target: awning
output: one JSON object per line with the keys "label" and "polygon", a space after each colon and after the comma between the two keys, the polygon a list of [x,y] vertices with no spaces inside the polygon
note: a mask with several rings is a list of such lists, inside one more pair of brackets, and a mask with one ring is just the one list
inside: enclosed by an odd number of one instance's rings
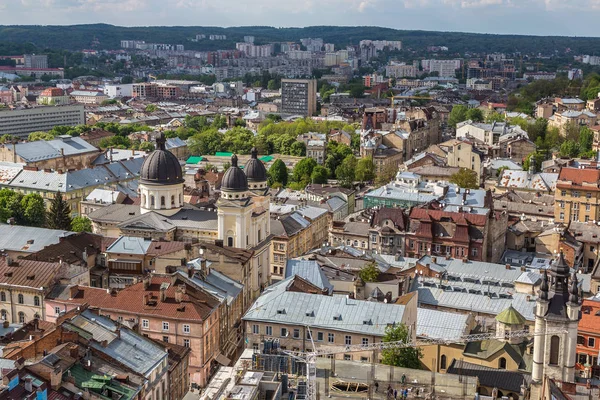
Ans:
{"label": "awning", "polygon": [[219,352],[215,358],[216,361],[223,366],[227,366],[230,364],[231,360]]}

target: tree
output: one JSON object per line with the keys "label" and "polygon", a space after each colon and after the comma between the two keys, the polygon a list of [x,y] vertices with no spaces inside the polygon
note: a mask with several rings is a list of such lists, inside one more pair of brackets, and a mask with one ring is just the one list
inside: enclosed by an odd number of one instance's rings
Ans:
{"label": "tree", "polygon": [[24,224],[31,226],[41,227],[44,226],[46,218],[46,209],[43,198],[38,194],[31,193],[24,196],[21,201],[21,208],[23,211]]}
{"label": "tree", "polygon": [[363,84],[357,83],[359,84],[351,84],[349,88],[350,96],[350,97],[355,98],[360,98],[364,97],[364,92],[366,88]]}
{"label": "tree", "polygon": [[454,174],[450,177],[450,182],[455,184],[462,188],[476,189],[479,187],[477,183],[477,172],[466,168],[461,168],[458,172]]}
{"label": "tree", "polygon": [[495,111],[490,113],[486,116],[485,121],[487,123],[499,122],[503,122],[505,121],[505,117],[502,114]]}
{"label": "tree", "polygon": [[273,163],[269,169],[268,173],[269,179],[269,184],[272,188],[274,184],[278,183],[283,186],[286,186],[288,182],[288,170],[286,164],[280,159],[276,159]]}
{"label": "tree", "polygon": [[356,158],[352,153],[345,158],[340,165],[336,168],[335,173],[337,179],[340,186],[347,188],[351,188],[354,182],[355,178],[355,171],[357,166],[357,162]]}
{"label": "tree", "polygon": [[384,185],[388,183],[393,180],[398,172],[398,166],[391,164],[387,164],[381,172],[382,173],[376,174],[375,181],[376,185]]}
{"label": "tree", "polygon": [[570,158],[577,157],[580,151],[580,144],[577,142],[573,140],[567,140],[561,144],[560,149],[560,156],[563,157]]}
{"label": "tree", "polygon": [[362,182],[369,181],[373,180],[375,176],[374,171],[374,166],[372,158],[361,158],[357,163],[355,175],[355,179]]}
{"label": "tree", "polygon": [[316,165],[318,166],[315,166],[311,174],[311,183],[318,184],[326,184],[328,180],[328,177],[329,173],[326,168],[320,165]]}
{"label": "tree", "polygon": [[54,229],[67,230],[71,229],[71,225],[72,221],[70,214],[71,214],[71,208],[67,202],[63,200],[61,192],[57,192],[56,196],[52,200],[49,210],[47,214],[47,224],[48,228]]}
{"label": "tree", "polygon": [[147,152],[151,152],[155,150],[155,145],[151,142],[145,141],[139,144],[139,150],[141,150]]}
{"label": "tree", "polygon": [[278,84],[277,86],[277,81],[274,79],[272,79],[268,81],[267,88],[269,90],[275,90],[279,89]]}
{"label": "tree", "polygon": [[575,122],[569,122],[565,124],[564,129],[565,133],[564,137],[568,140],[576,141],[579,139],[580,129],[579,125]]}
{"label": "tree", "polygon": [[540,171],[541,169],[542,162],[544,161],[545,157],[543,153],[537,152],[531,152],[523,161],[523,170],[529,171],[530,167],[532,162],[533,162],[534,171]]}
{"label": "tree", "polygon": [[80,216],[76,216],[78,217],[73,218],[71,225],[71,231],[78,232],[92,232],[92,222],[89,218]]}
{"label": "tree", "polygon": [[0,142],[1,144],[10,143],[17,139],[16,138],[16,137],[12,135],[8,134],[5,134],[0,137]]}
{"label": "tree", "polygon": [[377,282],[380,272],[379,268],[376,266],[375,262],[370,262],[361,268],[358,275],[362,281],[366,283],[369,282]]}
{"label": "tree", "polygon": [[54,135],[48,132],[44,132],[38,131],[39,132],[34,132],[30,133],[28,137],[28,141],[48,140],[52,140],[54,139]]}
{"label": "tree", "polygon": [[243,128],[238,127],[234,127],[226,132],[223,136],[222,145],[222,149],[233,153],[242,154],[249,154],[251,150],[254,145],[254,134],[250,130]]}
{"label": "tree", "polygon": [[[405,368],[418,369],[422,368],[420,360],[423,356],[421,348],[409,346],[407,347],[395,347],[387,348],[382,350],[382,363],[388,365]],[[401,324],[388,325],[385,330],[383,342],[398,342],[411,343],[413,338],[409,336],[409,331],[406,325],[401,323]]]}
{"label": "tree", "polygon": [[296,141],[293,142],[289,149],[289,155],[295,156],[302,157],[306,155],[306,146],[304,142]]}
{"label": "tree", "polygon": [[543,118],[539,118],[532,122],[528,123],[526,130],[529,136],[530,140],[535,142],[539,136],[543,140],[546,136],[547,126],[549,121]]}
{"label": "tree", "polygon": [[468,110],[466,106],[462,105],[458,105],[454,106],[449,114],[448,119],[448,125],[451,127],[455,128],[457,124],[461,122],[466,120],[467,112]]}
{"label": "tree", "polygon": [[482,111],[478,108],[470,108],[466,113],[466,118],[467,120],[471,120],[474,122],[482,122],[484,121],[484,117]]}
{"label": "tree", "polygon": [[223,136],[216,128],[211,128],[200,133],[196,134],[189,138],[188,143],[188,147],[191,154],[196,155],[210,155],[214,154],[222,148],[222,142]]}
{"label": "tree", "polygon": [[121,77],[121,83],[124,84],[129,84],[133,83],[133,77],[129,75],[128,75]]}
{"label": "tree", "polygon": [[146,106],[145,109],[146,112],[153,112],[157,111],[158,107],[154,104],[150,104]]}
{"label": "tree", "polygon": [[594,134],[587,126],[582,126],[579,135],[580,153],[583,153],[591,151],[592,149],[593,140]]}
{"label": "tree", "polygon": [[294,168],[293,173],[293,180],[298,183],[302,183],[302,186],[306,186],[310,181],[311,175],[313,170],[317,165],[316,161],[311,158],[304,158],[297,163]]}

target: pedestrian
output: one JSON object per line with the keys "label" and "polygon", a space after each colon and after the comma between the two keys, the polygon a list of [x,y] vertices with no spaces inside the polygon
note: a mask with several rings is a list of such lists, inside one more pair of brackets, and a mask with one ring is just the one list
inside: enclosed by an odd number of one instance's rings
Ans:
{"label": "pedestrian", "polygon": [[406,387],[404,390],[404,399],[406,400],[408,397],[408,390]]}
{"label": "pedestrian", "polygon": [[375,388],[375,392],[378,392],[379,385],[377,381],[376,380],[374,384]]}
{"label": "pedestrian", "polygon": [[398,390],[394,389],[393,396],[395,400],[397,400],[397,391]]}
{"label": "pedestrian", "polygon": [[404,384],[406,380],[406,375],[404,374],[402,374],[401,381],[402,384]]}

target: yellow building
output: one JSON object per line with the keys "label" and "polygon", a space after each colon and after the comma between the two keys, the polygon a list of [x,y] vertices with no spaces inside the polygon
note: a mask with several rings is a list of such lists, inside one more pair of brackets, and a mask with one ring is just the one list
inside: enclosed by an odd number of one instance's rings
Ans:
{"label": "yellow building", "polygon": [[592,221],[600,221],[600,171],[596,169],[581,169],[565,167],[561,169],[556,185],[555,198],[554,206],[555,210],[554,216],[556,222],[567,223],[571,221],[587,222]]}

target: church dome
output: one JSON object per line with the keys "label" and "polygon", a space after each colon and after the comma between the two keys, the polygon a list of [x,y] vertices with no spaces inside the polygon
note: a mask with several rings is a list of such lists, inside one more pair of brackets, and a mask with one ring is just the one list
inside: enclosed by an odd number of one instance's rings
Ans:
{"label": "church dome", "polygon": [[180,184],[184,182],[181,165],[177,157],[165,148],[166,139],[162,133],[156,140],[157,147],[143,162],[140,173],[140,182],[144,184],[165,185]]}
{"label": "church dome", "polygon": [[243,171],[239,168],[238,163],[238,157],[234,154],[231,158],[231,166],[225,173],[222,179],[221,190],[227,191],[242,192],[248,190],[248,185],[247,178]]}
{"label": "church dome", "polygon": [[258,153],[256,148],[253,148],[251,152],[251,157],[244,167],[244,171],[246,175],[249,182],[263,182],[267,181],[267,171],[262,161],[257,158]]}

